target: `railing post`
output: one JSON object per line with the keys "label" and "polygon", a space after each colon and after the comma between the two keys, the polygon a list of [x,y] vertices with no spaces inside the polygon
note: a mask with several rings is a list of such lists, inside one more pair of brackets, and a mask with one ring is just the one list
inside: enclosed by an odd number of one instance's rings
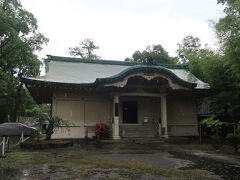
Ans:
{"label": "railing post", "polygon": [[2,157],[5,157],[5,137],[3,137],[2,144]]}
{"label": "railing post", "polygon": [[158,126],[159,137],[161,137],[161,129],[162,127],[160,122]]}
{"label": "railing post", "polygon": [[22,144],[24,141],[24,135],[22,130],[21,141]]}
{"label": "railing post", "polygon": [[202,133],[201,124],[199,124],[199,143],[202,144]]}
{"label": "railing post", "polygon": [[162,132],[164,132],[163,137],[168,138],[167,122],[167,103],[166,94],[165,94],[161,96],[161,114],[162,126],[164,131]]}

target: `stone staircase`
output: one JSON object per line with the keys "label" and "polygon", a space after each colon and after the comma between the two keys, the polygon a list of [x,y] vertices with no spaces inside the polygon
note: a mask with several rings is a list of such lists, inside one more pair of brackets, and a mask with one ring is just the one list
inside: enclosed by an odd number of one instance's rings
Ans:
{"label": "stone staircase", "polygon": [[157,133],[153,126],[150,124],[142,125],[136,124],[128,124],[130,125],[123,124],[125,125],[120,125],[120,131],[121,137],[128,138],[136,138],[153,137],[157,137]]}

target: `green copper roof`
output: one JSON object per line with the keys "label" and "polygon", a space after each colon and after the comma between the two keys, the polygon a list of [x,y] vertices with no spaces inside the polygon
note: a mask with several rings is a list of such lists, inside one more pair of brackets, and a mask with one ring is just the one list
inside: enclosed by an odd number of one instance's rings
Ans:
{"label": "green copper roof", "polygon": [[[51,61],[69,62],[78,62],[94,64],[100,64],[115,65],[132,66],[138,65],[142,65],[142,63],[136,62],[117,61],[115,60],[106,60],[86,59],[71,57],[67,57],[57,56],[47,55],[48,58],[44,60],[46,65]],[[166,64],[162,64],[160,65],[167,68],[180,69],[188,69],[188,66],[186,65],[182,65]]]}
{"label": "green copper roof", "polygon": [[179,65],[159,65],[155,66],[151,65],[144,65],[140,63],[132,62],[119,61],[97,60],[91,60],[75,58],[54,56],[48,55],[48,57],[45,61],[47,71],[46,75],[33,78],[29,78],[27,77],[23,78],[24,82],[29,81],[41,83],[62,84],[68,84],[82,86],[91,86],[96,85],[99,83],[112,82],[122,78],[127,75],[131,73],[142,72],[158,72],[162,73],[176,81],[181,84],[189,87],[201,89],[205,89],[210,88],[208,84],[203,82],[198,79],[188,70],[187,66]]}

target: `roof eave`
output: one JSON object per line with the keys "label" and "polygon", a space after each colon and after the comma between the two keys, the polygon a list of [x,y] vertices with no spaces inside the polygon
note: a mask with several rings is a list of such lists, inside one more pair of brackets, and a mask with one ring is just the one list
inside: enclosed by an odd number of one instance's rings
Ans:
{"label": "roof eave", "polygon": [[35,84],[51,86],[66,86],[85,87],[93,87],[102,84],[107,83],[111,83],[117,81],[118,81],[131,74],[132,73],[142,72],[147,73],[162,73],[164,74],[178,83],[189,88],[194,88],[198,85],[195,83],[191,83],[183,80],[176,75],[172,72],[167,69],[167,68],[159,66],[132,66],[113,76],[105,78],[97,78],[94,82],[90,83],[72,83],[58,82],[46,81],[38,79],[28,78],[24,78],[23,76],[22,80],[24,83]]}

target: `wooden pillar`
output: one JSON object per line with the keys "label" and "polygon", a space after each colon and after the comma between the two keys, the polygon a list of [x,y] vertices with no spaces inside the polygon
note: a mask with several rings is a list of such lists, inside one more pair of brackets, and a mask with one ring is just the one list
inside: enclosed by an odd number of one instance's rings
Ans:
{"label": "wooden pillar", "polygon": [[163,137],[168,138],[167,122],[167,101],[166,103],[167,99],[165,94],[161,96],[161,120],[162,124],[161,124],[163,133],[162,136]]}
{"label": "wooden pillar", "polygon": [[120,139],[119,132],[119,96],[114,96],[113,99],[113,122],[112,126],[113,132],[113,137],[111,138],[116,139]]}

